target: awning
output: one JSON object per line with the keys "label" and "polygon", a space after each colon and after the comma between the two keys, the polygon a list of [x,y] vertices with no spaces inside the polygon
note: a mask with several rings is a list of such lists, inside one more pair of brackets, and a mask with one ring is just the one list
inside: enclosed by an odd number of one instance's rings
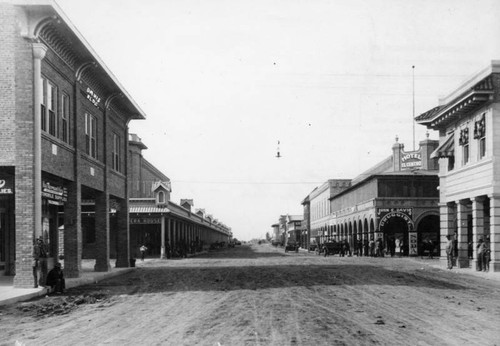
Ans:
{"label": "awning", "polygon": [[446,139],[443,143],[439,145],[437,149],[431,153],[430,158],[440,158],[453,157],[454,155],[454,135],[452,132]]}
{"label": "awning", "polygon": [[167,207],[162,208],[154,206],[130,206],[129,209],[129,213],[132,214],[143,214],[164,213],[169,213],[171,209],[165,208]]}

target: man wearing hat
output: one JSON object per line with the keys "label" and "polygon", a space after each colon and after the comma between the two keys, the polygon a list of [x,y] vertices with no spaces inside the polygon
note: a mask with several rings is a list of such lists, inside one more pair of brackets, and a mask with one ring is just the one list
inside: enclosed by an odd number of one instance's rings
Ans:
{"label": "man wearing hat", "polygon": [[38,270],[41,270],[40,283],[43,286],[45,283],[45,278],[47,274],[47,263],[48,251],[42,237],[36,239],[33,249],[33,263],[32,265],[33,269],[34,283],[34,287],[37,288],[39,284],[38,279]]}
{"label": "man wearing hat", "polygon": [[60,293],[64,293],[65,287],[65,281],[62,269],[60,263],[56,263],[53,269],[48,272],[46,284],[50,287],[53,292],[60,294]]}

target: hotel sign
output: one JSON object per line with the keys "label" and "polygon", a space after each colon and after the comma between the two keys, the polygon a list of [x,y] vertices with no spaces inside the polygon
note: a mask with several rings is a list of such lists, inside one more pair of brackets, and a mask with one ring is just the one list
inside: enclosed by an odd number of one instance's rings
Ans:
{"label": "hotel sign", "polygon": [[130,218],[130,224],[161,224],[161,218]]}
{"label": "hotel sign", "polygon": [[419,151],[407,152],[401,151],[401,169],[404,170],[421,169],[422,167],[422,157],[421,150],[417,150]]}

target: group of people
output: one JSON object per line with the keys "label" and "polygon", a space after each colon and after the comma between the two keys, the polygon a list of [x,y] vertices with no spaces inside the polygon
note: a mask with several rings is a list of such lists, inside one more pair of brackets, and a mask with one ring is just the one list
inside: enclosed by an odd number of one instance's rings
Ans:
{"label": "group of people", "polygon": [[[476,271],[489,271],[490,252],[489,236],[487,236],[485,241],[481,236],[478,240],[476,247]],[[458,243],[457,236],[456,232],[454,236],[450,235],[446,235],[447,243],[445,249],[447,257],[447,268],[451,270],[456,263],[458,256]],[[469,248],[472,246],[468,245],[468,252],[470,251]],[[468,257],[471,258],[470,254]]]}
{"label": "group of people", "polygon": [[[34,285],[35,289],[41,286],[49,288],[51,292],[59,294],[64,292],[65,288],[65,280],[61,264],[58,262],[55,263],[53,268],[48,272],[48,260],[49,250],[47,245],[44,241],[42,237],[36,239],[33,249],[33,261],[32,265],[33,269]],[[38,277],[38,272],[40,272],[40,277]]]}

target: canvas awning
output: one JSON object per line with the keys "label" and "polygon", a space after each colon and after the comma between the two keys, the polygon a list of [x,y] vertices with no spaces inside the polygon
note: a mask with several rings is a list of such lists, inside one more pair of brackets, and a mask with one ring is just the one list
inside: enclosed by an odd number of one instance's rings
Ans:
{"label": "canvas awning", "polygon": [[438,146],[436,150],[435,150],[431,153],[430,158],[442,158],[453,157],[454,155],[454,134],[452,133],[447,137],[443,143]]}

